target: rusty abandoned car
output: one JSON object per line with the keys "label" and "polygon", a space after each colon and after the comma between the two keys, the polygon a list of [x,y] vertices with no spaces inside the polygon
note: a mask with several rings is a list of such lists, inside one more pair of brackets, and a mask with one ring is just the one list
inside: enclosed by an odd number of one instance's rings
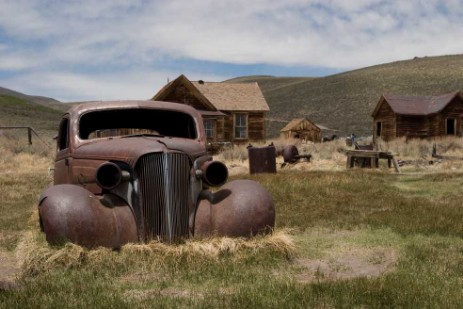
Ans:
{"label": "rusty abandoned car", "polygon": [[[181,104],[151,101],[116,101],[88,103],[72,107],[62,118],[57,138],[57,149],[54,171],[54,184],[42,193],[39,203],[39,218],[41,227],[49,244],[58,244],[68,241],[90,248],[101,246],[116,248],[128,243],[158,240],[168,243],[175,243],[191,237],[202,237],[211,235],[248,237],[273,228],[275,219],[274,203],[268,192],[256,182],[249,180],[237,180],[226,183],[228,172],[224,164],[214,160],[206,151],[206,137],[200,112],[191,107]],[[221,186],[220,190],[213,192],[208,188]]]}

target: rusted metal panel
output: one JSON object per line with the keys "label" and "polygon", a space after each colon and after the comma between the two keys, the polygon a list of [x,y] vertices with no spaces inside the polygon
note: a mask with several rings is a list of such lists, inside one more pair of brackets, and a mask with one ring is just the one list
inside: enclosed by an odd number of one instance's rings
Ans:
{"label": "rusted metal panel", "polygon": [[188,221],[191,198],[189,173],[191,168],[187,155],[180,153],[156,153],[143,156],[137,164],[136,171],[139,176],[140,190],[140,207],[135,209],[138,220],[141,224],[141,235],[145,241],[156,239],[164,240],[170,243],[178,241],[189,236],[189,232]]}
{"label": "rusted metal panel", "polygon": [[250,174],[271,173],[277,173],[276,166],[276,149],[272,144],[271,146],[261,147],[256,147],[250,146],[247,148],[248,152],[249,164],[249,168]]}
{"label": "rusted metal panel", "polygon": [[275,208],[272,198],[264,188],[256,182],[248,180],[236,180],[226,184],[221,190],[212,194],[202,196],[199,204],[196,218],[195,235],[199,237],[212,235],[217,236],[248,237],[271,231],[275,223]]}
{"label": "rusted metal panel", "polygon": [[52,244],[61,244],[68,241],[90,248],[101,246],[116,248],[130,242],[138,242],[138,237],[134,218],[131,210],[127,203],[115,195],[111,194],[101,196],[93,195],[85,189],[80,186],[65,184],[51,187],[44,192],[41,196],[39,206],[39,213],[41,226],[45,233],[47,241]]}

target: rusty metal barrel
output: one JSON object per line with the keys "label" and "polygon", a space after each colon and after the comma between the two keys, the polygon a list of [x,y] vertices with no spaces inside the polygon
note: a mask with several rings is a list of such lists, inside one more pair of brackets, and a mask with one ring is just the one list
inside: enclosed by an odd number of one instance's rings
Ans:
{"label": "rusty metal barrel", "polygon": [[271,145],[263,147],[254,147],[250,144],[247,148],[248,150],[249,166],[250,174],[269,173],[276,173],[276,150],[275,146]]}
{"label": "rusty metal barrel", "polygon": [[298,150],[296,146],[291,144],[284,147],[283,152],[283,156],[285,164],[286,163],[296,163],[299,159],[299,154]]}

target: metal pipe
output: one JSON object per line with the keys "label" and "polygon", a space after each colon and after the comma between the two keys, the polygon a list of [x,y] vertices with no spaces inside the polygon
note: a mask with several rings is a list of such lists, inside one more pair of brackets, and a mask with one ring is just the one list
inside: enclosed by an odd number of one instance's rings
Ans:
{"label": "metal pipe", "polygon": [[201,167],[197,175],[201,176],[202,180],[209,186],[221,186],[227,181],[228,177],[228,170],[225,164],[221,162],[217,161],[206,161]]}

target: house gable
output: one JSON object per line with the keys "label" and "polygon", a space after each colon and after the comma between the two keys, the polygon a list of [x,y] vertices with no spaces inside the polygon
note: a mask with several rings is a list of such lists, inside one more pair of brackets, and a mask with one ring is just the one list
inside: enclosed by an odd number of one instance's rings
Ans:
{"label": "house gable", "polygon": [[193,107],[198,110],[213,111],[218,111],[215,107],[184,75],[180,75],[178,78],[164,86],[152,99],[156,101],[164,101],[187,104]]}
{"label": "house gable", "polygon": [[321,139],[321,129],[315,124],[305,118],[297,118],[299,119],[294,119],[289,122],[284,128],[280,130],[280,134],[282,138],[296,138],[306,140],[310,140],[314,142],[319,142]]}
{"label": "house gable", "polygon": [[307,130],[309,129],[318,131],[322,130],[316,125],[307,119],[305,118],[297,118],[299,119],[294,119],[289,122],[284,128],[280,130],[280,132],[293,131]]}

